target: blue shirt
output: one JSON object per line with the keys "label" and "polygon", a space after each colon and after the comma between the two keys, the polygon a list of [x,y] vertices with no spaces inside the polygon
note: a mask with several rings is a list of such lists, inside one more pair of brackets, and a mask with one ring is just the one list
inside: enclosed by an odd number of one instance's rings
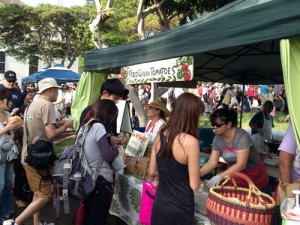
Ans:
{"label": "blue shirt", "polygon": [[266,94],[270,93],[268,91],[269,86],[267,85],[262,85],[261,87],[261,91],[260,95]]}

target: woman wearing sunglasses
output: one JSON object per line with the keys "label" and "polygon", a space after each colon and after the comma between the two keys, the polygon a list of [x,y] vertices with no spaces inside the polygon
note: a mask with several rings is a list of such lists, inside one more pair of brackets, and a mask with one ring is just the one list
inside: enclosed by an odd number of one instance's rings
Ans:
{"label": "woman wearing sunglasses", "polygon": [[[270,193],[268,184],[269,182],[269,176],[263,163],[260,159],[258,153],[255,149],[250,136],[245,130],[236,127],[237,125],[237,114],[235,110],[217,109],[210,117],[210,121],[215,131],[216,136],[214,137],[212,145],[212,151],[208,161],[200,170],[201,177],[207,174],[217,167],[220,157],[223,157],[228,166],[226,170],[215,176],[209,180],[208,185],[210,187],[219,185],[224,178],[234,172],[240,172],[248,176],[261,191]],[[248,187],[248,185],[245,181],[235,178],[238,187]]]}

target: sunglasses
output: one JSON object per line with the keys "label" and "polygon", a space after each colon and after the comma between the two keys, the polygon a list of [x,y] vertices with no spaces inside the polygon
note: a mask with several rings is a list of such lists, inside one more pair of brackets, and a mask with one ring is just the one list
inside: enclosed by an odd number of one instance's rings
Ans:
{"label": "sunglasses", "polygon": [[148,107],[145,107],[146,110],[151,109],[155,109],[157,108],[146,106]]}
{"label": "sunglasses", "polygon": [[228,123],[226,122],[219,124],[214,122],[212,123],[211,124],[212,127],[217,127],[218,128]]}
{"label": "sunglasses", "polygon": [[15,83],[17,81],[6,81],[9,83]]}

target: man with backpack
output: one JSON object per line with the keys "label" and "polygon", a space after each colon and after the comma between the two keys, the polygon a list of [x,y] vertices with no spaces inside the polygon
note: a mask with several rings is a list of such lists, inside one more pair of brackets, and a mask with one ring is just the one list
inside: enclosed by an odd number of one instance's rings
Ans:
{"label": "man with backpack", "polygon": [[33,200],[27,207],[15,220],[11,219],[3,222],[3,225],[21,225],[27,219],[32,216],[33,216],[34,225],[49,225],[49,224],[41,220],[41,211],[43,208],[49,201],[51,197],[51,188],[52,182],[51,178],[53,167],[45,169],[37,169],[29,165],[25,162],[28,152],[28,146],[33,144],[41,140],[51,142],[52,139],[60,135],[68,128],[72,128],[73,124],[73,120],[62,121],[59,123],[56,122],[55,113],[53,102],[57,100],[59,86],[55,80],[51,78],[45,78],[38,83],[39,90],[37,93],[41,95],[31,103],[25,111],[24,120],[24,140],[28,140],[23,143],[22,156],[22,161],[30,187],[34,194]]}

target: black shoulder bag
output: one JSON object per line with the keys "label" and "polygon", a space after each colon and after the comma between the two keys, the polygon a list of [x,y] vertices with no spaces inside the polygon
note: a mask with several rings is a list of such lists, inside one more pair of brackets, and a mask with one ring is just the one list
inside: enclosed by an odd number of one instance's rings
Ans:
{"label": "black shoulder bag", "polygon": [[25,123],[24,123],[26,131],[27,141],[27,151],[28,155],[25,158],[25,162],[36,169],[46,169],[54,165],[54,163],[57,158],[54,152],[54,150],[52,142],[41,140],[38,141],[33,144],[30,144],[29,135],[27,124],[27,113],[30,106],[30,104],[27,108],[25,116]]}

